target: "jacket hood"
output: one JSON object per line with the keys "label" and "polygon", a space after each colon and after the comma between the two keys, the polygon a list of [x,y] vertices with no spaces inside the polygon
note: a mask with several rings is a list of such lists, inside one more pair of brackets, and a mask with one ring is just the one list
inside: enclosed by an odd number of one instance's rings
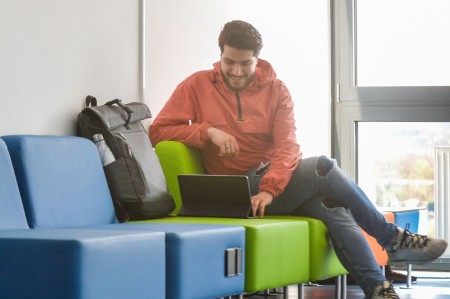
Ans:
{"label": "jacket hood", "polygon": [[[245,88],[259,88],[268,83],[273,82],[277,78],[276,73],[270,63],[262,59],[258,58],[258,61],[256,67],[255,74],[255,78],[251,84]],[[213,63],[214,69],[214,77],[213,81],[220,80],[222,84],[226,87],[222,74],[221,69],[221,65],[220,61]]]}

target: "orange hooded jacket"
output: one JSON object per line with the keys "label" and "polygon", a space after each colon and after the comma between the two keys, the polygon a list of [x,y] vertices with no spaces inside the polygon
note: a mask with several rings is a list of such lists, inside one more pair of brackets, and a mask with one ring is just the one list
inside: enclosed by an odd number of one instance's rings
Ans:
{"label": "orange hooded jacket", "polygon": [[[269,192],[275,197],[280,195],[289,181],[302,155],[296,139],[293,105],[289,91],[281,81],[277,78],[274,70],[268,62],[258,58],[254,82],[238,93],[230,89],[223,80],[220,68],[220,62],[214,63],[214,69],[197,72],[187,78],[179,84],[168,101],[155,119],[150,128],[150,136],[153,146],[163,140],[172,140],[179,141],[189,146],[196,147],[201,150],[207,172],[211,174],[243,174],[253,168],[270,161],[270,166],[260,183],[260,190]],[[214,127],[233,135],[237,140],[240,152],[236,158],[219,157],[219,148],[209,141],[206,130],[210,127]],[[243,119],[238,121],[239,116]]]}

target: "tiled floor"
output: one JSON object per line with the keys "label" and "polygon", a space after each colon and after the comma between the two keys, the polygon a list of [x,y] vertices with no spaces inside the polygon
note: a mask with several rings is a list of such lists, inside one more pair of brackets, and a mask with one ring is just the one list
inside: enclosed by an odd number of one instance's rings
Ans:
{"label": "tiled floor", "polygon": [[[406,284],[402,283],[398,283],[394,284],[395,290],[401,299],[450,299],[450,268],[448,272],[413,272],[413,275],[417,277],[417,282],[413,283],[411,288],[406,288]],[[304,286],[304,299],[334,299],[334,285],[322,285],[320,286]],[[363,299],[364,295],[361,289],[355,285],[347,285],[347,299]],[[283,299],[283,294],[268,294],[260,293],[249,296],[244,296],[244,299]],[[290,286],[288,289],[288,299],[298,299],[297,286]],[[283,289],[277,289],[281,293]]]}

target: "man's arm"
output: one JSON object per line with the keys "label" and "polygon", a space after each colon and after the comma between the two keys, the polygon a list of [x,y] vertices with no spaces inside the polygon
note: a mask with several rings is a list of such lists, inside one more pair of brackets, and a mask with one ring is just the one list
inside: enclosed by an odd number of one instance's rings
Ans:
{"label": "man's arm", "polygon": [[203,147],[207,139],[208,141],[208,130],[211,126],[207,123],[191,123],[194,118],[195,120],[195,105],[192,99],[195,95],[189,88],[186,82],[182,82],[175,90],[174,92],[163,108],[150,126],[149,133],[152,144],[155,145],[159,142],[165,140],[173,140],[182,142],[189,146],[198,147]]}
{"label": "man's arm", "polygon": [[273,125],[274,148],[270,156],[270,166],[268,171],[264,176],[260,184],[260,190],[270,192],[275,198],[281,194],[286,186],[289,182],[296,167],[302,156],[299,145],[296,139],[296,131],[293,104],[290,94],[286,87],[280,81],[280,90],[278,103]]}
{"label": "man's arm", "polygon": [[270,166],[260,183],[260,192],[251,198],[253,215],[263,217],[265,212],[265,208],[272,203],[273,199],[281,194],[286,186],[289,182],[296,167],[302,156],[299,145],[296,140],[295,129],[295,122],[293,108],[293,104],[289,92],[285,86],[281,83],[280,90],[280,95],[273,126],[274,149],[270,157]]}

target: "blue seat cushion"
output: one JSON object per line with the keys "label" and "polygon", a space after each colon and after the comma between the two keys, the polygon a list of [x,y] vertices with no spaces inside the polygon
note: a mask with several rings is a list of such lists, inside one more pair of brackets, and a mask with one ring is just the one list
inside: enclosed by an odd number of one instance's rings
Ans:
{"label": "blue seat cushion", "polygon": [[[158,223],[157,223],[127,223],[101,226],[96,228],[111,229],[154,231],[163,231],[166,235],[166,277],[167,285],[166,290],[167,298],[179,299],[198,298],[217,298],[244,293],[245,265],[245,227],[226,225]],[[242,256],[241,265],[243,270],[239,275],[226,276],[225,250],[241,248]]]}
{"label": "blue seat cushion", "polygon": [[165,298],[165,253],[164,234],[155,232],[131,231],[121,231],[57,229],[30,229],[26,230],[0,230],[0,298],[45,298],[50,299],[73,298],[87,299],[110,298]]}

